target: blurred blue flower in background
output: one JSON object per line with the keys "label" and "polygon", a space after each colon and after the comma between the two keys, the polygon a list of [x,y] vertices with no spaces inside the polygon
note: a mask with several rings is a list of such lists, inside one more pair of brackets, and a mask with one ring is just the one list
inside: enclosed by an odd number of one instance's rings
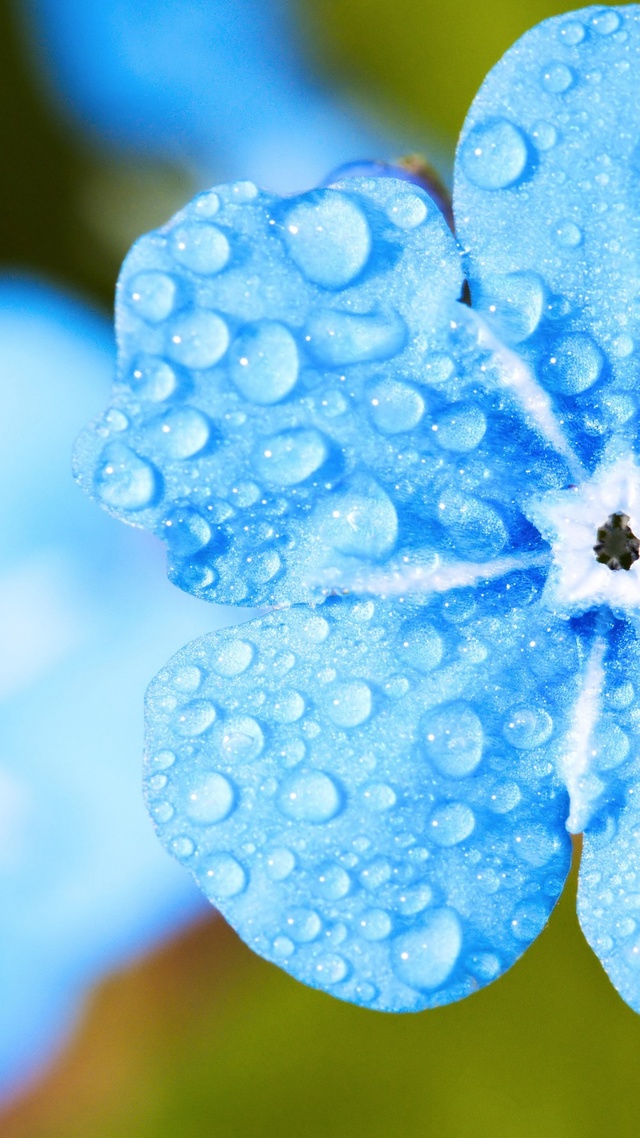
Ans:
{"label": "blurred blue flower in background", "polygon": [[[413,1010],[456,1000],[499,976],[542,929],[569,869],[569,832],[586,834],[578,911],[587,936],[625,1000],[640,1011],[640,853],[637,849],[640,471],[637,459],[640,232],[637,187],[639,7],[591,9],[547,21],[523,37],[488,76],[468,116],[458,148],[454,201],[459,248],[433,202],[413,184],[385,178],[354,178],[283,202],[244,181],[202,194],[163,229],[139,241],[124,265],[118,303],[119,368],[109,419],[84,433],[79,450],[80,480],[111,512],[165,536],[172,579],[203,598],[294,607],[187,646],[159,675],[148,692],[147,796],[160,835],[252,947],[299,978],[351,1001],[387,1010]],[[475,308],[459,303],[464,265]]]}
{"label": "blurred blue flower in background", "polygon": [[290,5],[284,0],[115,0],[30,0],[27,10],[34,21],[33,40],[41,51],[40,65],[73,114],[103,139],[153,156],[172,159],[196,169],[199,182],[237,176],[248,168],[260,183],[283,192],[315,185],[333,166],[361,155],[375,154],[381,149],[378,129],[363,122],[311,75]]}
{"label": "blurred blue flower in background", "polygon": [[[159,850],[141,803],[138,759],[142,745],[141,700],[148,677],[170,650],[201,629],[203,615],[196,604],[161,580],[162,549],[132,531],[124,531],[86,506],[69,473],[69,454],[79,426],[104,400],[115,363],[109,323],[75,300],[28,280],[0,280],[0,336],[3,382],[3,413],[0,423],[0,515],[5,536],[0,551],[0,625],[3,631],[0,670],[0,906],[2,913],[0,953],[0,1097],[35,1071],[72,1023],[86,987],[102,973],[150,947],[160,937],[194,918],[203,908],[189,877]],[[227,618],[223,609],[208,611],[212,628]]]}

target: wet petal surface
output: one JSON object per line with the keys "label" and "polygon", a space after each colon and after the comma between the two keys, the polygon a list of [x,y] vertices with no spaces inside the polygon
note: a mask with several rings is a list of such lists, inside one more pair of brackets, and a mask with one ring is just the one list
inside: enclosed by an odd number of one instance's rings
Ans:
{"label": "wet petal surface", "polygon": [[602,456],[604,446],[624,437],[628,444],[637,437],[639,320],[636,300],[640,278],[640,196],[638,192],[640,109],[636,95],[640,42],[640,9],[635,5],[617,8],[588,8],[546,21],[523,36],[488,75],[469,112],[458,149],[454,201],[458,234],[465,248],[473,298],[503,338],[517,345],[553,398],[574,445],[591,471]]}
{"label": "wet petal surface", "polygon": [[[422,609],[341,598],[315,610],[300,606],[197,641],[179,653],[152,683],[147,697],[147,802],[162,842],[191,869],[202,888],[252,948],[305,982],[343,998],[378,1009],[408,1011],[456,1000],[499,976],[541,930],[562,887],[569,860],[566,794],[555,771],[579,685],[579,645],[569,628],[549,629],[547,614],[536,605],[534,578],[523,575],[477,591],[455,589]],[[504,604],[512,588],[521,600]]]}

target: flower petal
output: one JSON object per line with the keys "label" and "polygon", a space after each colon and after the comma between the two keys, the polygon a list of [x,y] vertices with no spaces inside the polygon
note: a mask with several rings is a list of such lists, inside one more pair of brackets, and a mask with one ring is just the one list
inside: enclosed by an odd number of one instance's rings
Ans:
{"label": "flower petal", "polygon": [[[425,608],[338,598],[315,610],[299,606],[199,640],[179,653],[150,685],[147,704],[146,800],[163,844],[189,866],[203,889],[253,949],[303,981],[349,1001],[384,1010],[413,1011],[459,999],[503,973],[542,929],[564,882],[571,850],[566,830],[567,796],[555,772],[578,683],[578,644],[568,624],[549,626],[549,616],[535,603],[536,575],[523,573],[480,590],[455,589]],[[160,767],[168,779],[156,792],[154,773]],[[505,610],[504,595],[515,598]]]}
{"label": "flower petal", "polygon": [[113,514],[150,528],[168,543],[170,578],[180,587],[208,600],[256,604],[321,599],[330,589],[368,588],[368,578],[382,566],[395,580],[410,562],[423,570],[448,559],[484,562],[517,549],[543,549],[543,544],[514,501],[514,488],[564,486],[569,476],[555,438],[545,440],[528,428],[536,422],[507,387],[527,386],[513,360],[456,297],[461,283],[459,255],[441,214],[419,187],[392,178],[356,179],[284,201],[241,182],[198,197],[163,230],[140,240],[126,261],[118,289],[119,379],[113,396],[114,420],[100,422],[81,439],[78,457],[80,483]]}
{"label": "flower petal", "polygon": [[525,34],[488,75],[468,115],[457,154],[454,202],[458,234],[465,247],[473,302],[487,314],[502,337],[517,344],[553,397],[576,449],[592,470],[608,437],[624,434],[628,441],[636,435],[638,360],[634,348],[640,339],[637,298],[640,269],[640,196],[638,192],[640,109],[637,97],[637,60],[640,47],[640,7],[590,8],[548,20]]}
{"label": "flower petal", "polygon": [[592,781],[597,780],[599,792],[597,812],[585,830],[578,896],[578,913],[585,936],[620,994],[636,1011],[640,1011],[640,788],[637,751],[638,717],[637,695],[640,660],[640,634],[634,624],[617,621],[612,636],[613,651],[605,664],[606,683],[602,700],[602,712],[592,744]]}

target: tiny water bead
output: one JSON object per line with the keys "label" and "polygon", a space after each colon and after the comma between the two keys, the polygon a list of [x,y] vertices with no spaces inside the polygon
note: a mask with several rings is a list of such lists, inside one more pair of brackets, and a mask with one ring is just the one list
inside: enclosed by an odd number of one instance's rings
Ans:
{"label": "tiny water bead", "polygon": [[495,119],[475,126],[468,134],[460,153],[460,160],[469,179],[480,188],[487,190],[501,190],[513,185],[519,181],[527,166],[528,154],[526,138],[516,125],[505,119]]}
{"label": "tiny water bead", "polygon": [[[502,584],[486,582],[481,603],[452,640],[449,612],[459,597],[453,589],[426,607],[346,597],[326,600],[320,615],[298,605],[201,640],[183,650],[151,684],[147,702],[147,743],[150,756],[170,751],[176,756],[167,785],[157,787],[157,763],[149,760],[145,794],[163,844],[190,867],[208,897],[257,951],[305,981],[343,998],[386,1010],[415,1010],[462,997],[509,966],[525,945],[520,909],[538,897],[543,872],[547,913],[562,884],[569,859],[565,796],[555,772],[555,754],[563,749],[580,678],[570,672],[564,685],[540,681],[522,650],[523,637],[543,639],[549,613],[537,605],[502,607]],[[500,962],[481,976],[465,962],[484,952]],[[199,716],[203,703],[217,714],[203,731]],[[504,778],[517,751],[517,780]],[[468,649],[481,638],[488,648],[481,654]],[[197,669],[200,678],[195,699],[191,677]],[[402,689],[394,686],[403,656]],[[193,842],[193,853],[185,855],[184,839]],[[550,866],[557,885],[549,892]],[[528,705],[516,696],[530,691]]]}
{"label": "tiny water bead", "polygon": [[575,75],[571,68],[562,62],[554,61],[545,66],[542,73],[541,80],[543,86],[547,91],[557,95],[566,93],[572,86],[575,81]]}

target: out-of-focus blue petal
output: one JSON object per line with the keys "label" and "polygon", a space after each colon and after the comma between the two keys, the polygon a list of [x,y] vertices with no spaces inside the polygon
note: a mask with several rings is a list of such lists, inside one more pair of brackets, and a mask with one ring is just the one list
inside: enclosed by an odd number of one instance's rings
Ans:
{"label": "out-of-focus blue petal", "polygon": [[189,878],[160,851],[144,811],[139,790],[139,757],[142,747],[141,703],[148,677],[174,649],[202,628],[203,619],[214,627],[230,618],[222,611],[203,610],[168,584],[162,572],[162,548],[94,511],[77,491],[70,472],[70,451],[79,426],[104,398],[114,366],[109,324],[77,303],[35,284],[4,279],[0,284],[0,350],[3,402],[0,424],[0,515],[4,532],[0,550],[0,881],[0,1095],[9,1094],[49,1054],[73,1018],[87,983],[198,914],[201,902]]}
{"label": "out-of-focus blue petal", "polygon": [[314,610],[302,605],[196,641],[177,655],[152,683],[147,698],[146,798],[162,842],[184,864],[252,948],[305,982],[351,1001],[382,1010],[413,1011],[459,999],[502,974],[542,929],[564,882],[571,850],[566,830],[567,796],[556,772],[580,680],[580,649],[571,626],[553,622],[536,601],[537,573],[521,573],[495,585],[450,591],[421,608],[370,600],[333,599]]}
{"label": "out-of-focus blue petal", "polygon": [[168,543],[171,579],[183,589],[209,600],[254,604],[321,599],[331,588],[353,588],[383,593],[408,587],[406,576],[440,567],[443,559],[485,562],[502,555],[543,549],[542,540],[520,511],[515,493],[564,485],[569,478],[565,459],[538,433],[509,388],[520,365],[511,352],[505,362],[487,330],[457,298],[461,283],[458,251],[442,216],[426,193],[404,180],[355,178],[284,202],[241,182],[199,196],[165,228],[139,240],[126,261],[118,288],[119,371],[110,414],[82,436],[77,457],[80,484],[114,514],[152,530]]}
{"label": "out-of-focus blue petal", "polygon": [[621,437],[626,444],[637,438],[640,320],[637,298],[640,283],[640,148],[640,103],[637,97],[638,53],[640,49],[640,6],[594,7],[550,19],[525,34],[488,75],[468,114],[457,152],[454,200],[457,232],[465,248],[473,300],[534,365],[539,380],[549,390],[577,450],[591,471],[602,457],[604,442]]}
{"label": "out-of-focus blue petal", "polygon": [[48,72],[72,111],[107,139],[166,157],[187,160],[220,177],[237,177],[249,170],[258,181],[274,189],[291,191],[313,185],[338,163],[376,151],[376,131],[370,131],[314,81],[303,61],[304,53],[286,0],[78,0],[30,0],[33,35],[41,50],[40,66]]}
{"label": "out-of-focus blue petal", "polygon": [[606,662],[601,715],[592,743],[592,772],[598,779],[600,792],[597,811],[585,830],[578,896],[579,918],[586,937],[621,995],[636,1011],[640,1011],[640,761],[638,757],[638,739],[640,732],[638,701],[640,666],[640,635],[636,625],[617,621],[612,632],[610,652]]}

